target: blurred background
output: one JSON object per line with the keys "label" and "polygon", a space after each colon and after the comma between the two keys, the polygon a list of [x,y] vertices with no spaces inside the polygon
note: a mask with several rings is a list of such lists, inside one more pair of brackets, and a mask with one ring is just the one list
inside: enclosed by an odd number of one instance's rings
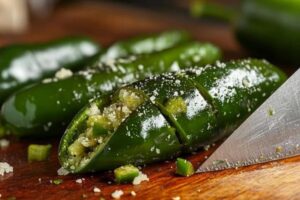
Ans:
{"label": "blurred background", "polygon": [[[99,42],[105,46],[116,40],[145,33],[156,32],[169,29],[184,29],[189,31],[198,39],[216,43],[224,49],[227,58],[240,57],[243,51],[239,51],[237,56],[234,52],[239,48],[230,30],[230,26],[219,21],[203,20],[197,19],[191,15],[191,6],[196,0],[106,0],[39,0],[0,0],[0,46],[7,44],[18,42],[32,42],[43,41],[68,35],[87,35]],[[216,2],[225,5],[238,6],[238,0],[216,0],[212,2]]]}
{"label": "blurred background", "polygon": [[[82,3],[86,4],[97,3],[97,1],[100,7],[101,3],[108,2],[114,4],[119,4],[127,5],[149,9],[162,12],[177,13],[181,15],[185,15],[190,14],[191,8],[195,2],[201,2],[201,0],[184,0],[186,1],[178,0],[93,0],[95,1],[89,0],[46,0],[0,0],[0,33],[19,33],[24,31],[29,28],[30,22],[38,20],[45,20],[53,15],[57,8],[65,6],[69,4],[78,4]],[[220,0],[215,2],[226,4],[232,6],[237,4],[237,0]],[[115,12],[112,9],[111,12]]]}
{"label": "blurred background", "polygon": [[[219,0],[0,0],[0,46],[20,42],[34,42],[45,41],[69,35],[86,35],[106,46],[117,40],[148,33],[158,32],[171,29],[182,29],[190,32],[198,40],[211,42],[222,48],[225,60],[252,56],[266,58],[275,63],[291,66],[299,65],[300,61],[298,54],[300,50],[300,2],[296,0]],[[216,18],[206,17],[210,15]]]}

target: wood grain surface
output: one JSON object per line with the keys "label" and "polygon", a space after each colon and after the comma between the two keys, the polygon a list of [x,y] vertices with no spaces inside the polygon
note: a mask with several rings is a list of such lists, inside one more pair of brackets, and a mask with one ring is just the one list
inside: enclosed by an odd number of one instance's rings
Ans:
{"label": "wood grain surface", "polygon": [[[0,177],[0,189],[1,199],[40,199],[47,200],[70,199],[111,199],[111,192],[121,188],[125,193],[121,199],[171,199],[178,196],[181,200],[192,199],[300,199],[300,157],[297,157],[275,162],[219,172],[197,174],[188,178],[177,177],[174,173],[175,169],[174,161],[152,164],[143,168],[143,172],[150,178],[150,182],[144,182],[136,186],[130,184],[118,185],[112,183],[112,172],[106,172],[82,175],[57,176],[57,170],[60,166],[57,159],[57,150],[58,138],[49,139],[45,141],[27,140],[19,140],[15,138],[9,138],[11,144],[7,149],[0,149],[0,162],[9,162],[14,168],[14,172]],[[42,41],[67,35],[88,35],[106,46],[116,40],[140,34],[178,28],[188,30],[198,39],[215,43],[225,51],[225,60],[250,56],[240,48],[235,40],[230,28],[222,24],[213,24],[209,22],[201,22],[177,15],[150,11],[106,3],[93,3],[89,2],[82,4],[74,4],[57,9],[50,20],[34,22],[26,34],[18,35],[0,35],[0,45],[16,42],[23,42]],[[48,161],[27,163],[27,146],[32,143],[50,143],[54,145]],[[199,166],[217,145],[208,151],[200,151],[193,155],[184,156],[193,162],[194,166]],[[50,182],[58,178],[63,180],[62,184],[56,185]],[[101,188],[101,193],[93,193],[93,187]],[[289,73],[293,72],[295,69],[286,66],[285,70]],[[76,183],[77,178],[85,178],[82,184]],[[131,190],[137,192],[135,197],[130,194]]]}

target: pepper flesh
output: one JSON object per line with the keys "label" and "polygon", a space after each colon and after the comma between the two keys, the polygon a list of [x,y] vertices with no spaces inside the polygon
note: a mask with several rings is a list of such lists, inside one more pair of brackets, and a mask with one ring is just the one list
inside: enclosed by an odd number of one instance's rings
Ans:
{"label": "pepper flesh", "polygon": [[[85,71],[79,72],[71,77],[61,80],[32,85],[31,87],[19,91],[10,97],[2,106],[1,113],[12,133],[21,136],[36,136],[43,137],[61,133],[62,129],[69,123],[71,119],[91,98],[103,95],[109,92],[118,86],[155,74],[159,74],[163,72],[176,70],[194,65],[203,65],[214,62],[220,58],[220,52],[218,48],[210,44],[194,42],[190,42],[159,52],[139,56],[135,58],[126,59],[122,59],[111,65],[100,63],[97,69],[96,68]],[[47,106],[45,101],[47,96]]]}
{"label": "pepper flesh", "polygon": [[[62,166],[75,173],[110,169],[130,163],[139,165],[172,158],[183,152],[191,151],[208,144],[212,143],[230,133],[236,127],[276,89],[285,81],[286,77],[278,68],[263,60],[248,59],[218,64],[196,69],[189,69],[145,79],[121,88],[110,97],[96,99],[92,104],[96,104],[100,114],[107,108],[119,101],[119,93],[123,90],[132,91],[137,95],[143,97],[136,107],[130,110],[129,114],[121,117],[120,122],[112,129],[108,130],[106,134],[102,136],[102,142],[94,147],[91,151],[78,157],[74,156],[68,151],[68,147],[73,144],[81,134],[87,130],[85,125],[88,118],[91,106],[87,105],[72,121],[61,140],[59,148],[59,158]],[[164,107],[175,97],[186,103],[186,109],[174,114]]]}

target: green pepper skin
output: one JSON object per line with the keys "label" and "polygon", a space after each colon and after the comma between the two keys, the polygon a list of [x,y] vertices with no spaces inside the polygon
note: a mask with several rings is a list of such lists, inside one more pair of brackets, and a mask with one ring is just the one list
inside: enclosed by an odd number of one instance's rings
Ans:
{"label": "green pepper skin", "polygon": [[135,177],[137,177],[139,175],[140,171],[138,168],[132,165],[126,165],[115,169],[114,172],[115,182],[118,183],[128,183],[133,181]]}
{"label": "green pepper skin", "polygon": [[200,66],[214,62],[220,58],[220,52],[218,48],[210,44],[204,44],[196,42],[192,42],[159,52],[143,55],[127,60],[122,59],[110,65],[104,65],[101,62],[98,67],[88,71],[83,71],[66,79],[53,81],[49,83],[36,84],[17,92],[13,95],[3,104],[1,112],[3,118],[6,122],[12,133],[21,136],[38,136],[43,137],[61,133],[60,131],[69,123],[71,119],[91,98],[102,95],[125,83],[132,82],[150,75],[157,74],[168,71],[174,71],[191,66],[196,65]]}
{"label": "green pepper skin", "polygon": [[[104,136],[104,142],[99,144],[94,154],[79,165],[69,163],[68,147],[78,138],[79,134],[85,132],[85,126],[90,106],[89,104],[76,116],[67,129],[61,140],[59,148],[59,157],[61,165],[73,173],[79,173],[102,170],[112,169],[118,166],[129,164],[139,165],[172,158],[180,153],[195,149],[215,141],[230,133],[247,117],[286,80],[286,76],[277,68],[263,60],[248,59],[224,63],[220,63],[202,68],[187,69],[174,73],[169,73],[139,81],[121,88],[110,97],[104,97],[95,100],[100,110],[114,102],[113,97],[117,95],[119,90],[128,88],[136,91],[144,96],[145,101],[126,118],[115,131]],[[180,97],[187,105],[186,111],[174,116],[164,103],[175,97]],[[204,116],[212,116],[207,118]]]}
{"label": "green pepper skin", "polygon": [[[164,75],[159,76],[134,83],[133,86],[136,89],[142,90],[146,95],[150,97],[155,104],[159,107],[162,112],[171,122],[178,132],[178,138],[185,146],[193,148],[200,144],[202,147],[203,145],[200,141],[209,141],[209,139],[216,131],[217,126],[216,119],[213,108],[207,100],[202,95],[192,82],[180,74],[175,74],[174,76]],[[177,98],[180,97],[186,105],[186,111],[176,114],[168,112],[166,105],[169,99]]]}
{"label": "green pepper skin", "polygon": [[256,56],[271,59],[288,64],[299,64],[300,40],[300,0],[241,0],[239,9],[224,6],[208,1],[199,1],[194,1],[191,8],[192,14],[197,17],[209,18],[230,23],[233,27],[234,33],[239,42],[253,54]]}
{"label": "green pepper skin", "polygon": [[100,95],[101,91],[105,92],[111,90],[116,87],[118,82],[123,79],[125,75],[115,72],[109,73],[98,73],[87,75],[91,77],[89,78],[85,75],[81,75],[79,74],[63,80],[46,83],[36,84],[33,86],[19,91],[10,97],[2,106],[2,116],[6,126],[12,134],[19,136],[26,136],[47,137],[61,133],[63,129],[80,108],[85,104],[95,95]]}
{"label": "green pepper skin", "polygon": [[58,69],[63,68],[74,70],[79,70],[93,59],[96,55],[100,53],[100,47],[96,43],[85,37],[75,37],[71,38],[65,38],[45,43],[37,44],[21,44],[8,46],[0,48],[0,104],[12,93],[18,89],[33,82],[36,82],[46,77],[52,76]]}
{"label": "green pepper skin", "polygon": [[[94,55],[99,54],[100,48],[97,44],[87,38],[79,37],[67,38],[40,44],[16,44],[0,48],[0,72],[1,76],[0,80],[0,99],[10,94],[17,89],[31,82],[33,82],[52,75],[58,69],[62,67],[77,70],[87,65],[92,64],[92,59],[87,60]],[[168,31],[165,32],[148,36],[139,37],[117,42],[108,48],[99,56],[97,56],[95,63],[99,60],[104,61],[110,61],[122,57],[132,55],[145,54],[163,50],[188,41],[191,39],[190,35],[183,31]],[[20,72],[22,69],[22,74],[20,75],[15,72]],[[83,62],[85,58],[88,62]],[[23,64],[21,67],[19,63]],[[20,85],[17,85],[18,81]],[[7,89],[8,87],[12,90]]]}
{"label": "green pepper skin", "polygon": [[93,171],[96,169],[111,169],[120,166],[124,163],[133,163],[136,165],[151,163],[156,161],[165,160],[174,157],[179,154],[181,145],[178,140],[174,129],[168,122],[160,112],[158,108],[153,105],[150,101],[147,101],[141,106],[125,120],[109,140],[106,144],[91,161],[86,167],[81,170],[86,171]]}
{"label": "green pepper skin", "polygon": [[254,53],[259,56],[263,55],[286,63],[299,64],[300,40],[300,1],[296,0],[243,0],[241,4],[241,9],[240,14],[236,20],[236,35],[241,44],[248,48]]}
{"label": "green pepper skin", "polygon": [[187,177],[193,175],[195,172],[194,168],[192,164],[192,163],[187,160],[181,158],[177,158],[176,163],[176,174],[178,174],[178,175]]}
{"label": "green pepper skin", "polygon": [[187,32],[174,30],[175,31],[168,31],[156,34],[149,35],[145,36],[136,37],[129,39],[117,42],[113,44],[108,48],[105,51],[98,59],[102,62],[109,62],[118,58],[127,57],[125,56],[134,55],[147,54],[164,50],[189,41],[191,40],[191,36]]}
{"label": "green pepper skin", "polygon": [[206,69],[197,76],[197,70],[191,75],[196,84],[201,86],[202,90],[204,89],[210,96],[211,101],[218,113],[218,120],[219,124],[226,125],[231,124],[228,122],[234,122],[238,120],[242,121],[251,113],[277,88],[281,85],[286,78],[286,75],[281,71],[266,61],[251,59],[253,60],[233,61],[227,64],[226,66],[220,63],[215,66]]}

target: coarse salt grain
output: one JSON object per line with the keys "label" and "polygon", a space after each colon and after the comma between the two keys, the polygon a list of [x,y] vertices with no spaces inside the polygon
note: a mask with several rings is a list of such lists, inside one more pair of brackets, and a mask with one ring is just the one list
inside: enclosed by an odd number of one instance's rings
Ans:
{"label": "coarse salt grain", "polygon": [[62,167],[57,170],[57,174],[61,176],[64,176],[69,174],[69,171]]}
{"label": "coarse salt grain", "polygon": [[204,145],[204,150],[207,151],[210,149],[210,145],[206,145],[205,147]]}
{"label": "coarse salt grain", "polygon": [[121,197],[124,193],[122,190],[116,190],[111,194],[112,198],[116,199],[120,199]]}
{"label": "coarse salt grain", "polygon": [[93,191],[95,192],[93,193],[100,193],[101,191],[98,187],[94,187]]}
{"label": "coarse salt grain", "polygon": [[0,139],[0,148],[3,149],[8,147],[10,143],[7,139]]}
{"label": "coarse salt grain", "polygon": [[47,79],[42,80],[42,83],[51,83],[53,79],[49,78],[45,78]]}
{"label": "coarse salt grain", "polygon": [[180,66],[179,66],[178,62],[173,62],[175,63],[172,63],[170,70],[170,71],[174,72],[175,71],[179,71],[180,70]]}
{"label": "coarse salt grain", "polygon": [[82,184],[83,180],[80,178],[78,179],[74,182],[81,184]]}
{"label": "coarse salt grain", "polygon": [[91,103],[91,107],[90,107],[88,115],[91,116],[100,114],[100,111],[98,107],[94,102],[92,105]]}
{"label": "coarse salt grain", "polygon": [[134,196],[136,196],[136,192],[135,191],[131,191],[131,195]]}
{"label": "coarse salt grain", "polygon": [[143,181],[149,181],[149,179],[147,175],[142,173],[143,172],[139,172],[139,175],[136,177],[134,179],[132,183],[134,185],[138,185]]}
{"label": "coarse salt grain", "polygon": [[55,77],[58,79],[64,79],[72,76],[73,75],[72,71],[68,69],[63,68],[61,69],[55,73]]}
{"label": "coarse salt grain", "polygon": [[154,101],[156,97],[155,96],[151,96],[150,99],[152,101]]}
{"label": "coarse salt grain", "polygon": [[159,154],[160,154],[160,149],[156,148],[156,153]]}
{"label": "coarse salt grain", "polygon": [[14,172],[13,171],[13,167],[6,162],[0,162],[0,175],[2,176],[6,173]]}
{"label": "coarse salt grain", "polygon": [[173,196],[172,200],[178,200],[182,199],[178,196],[174,197]]}

